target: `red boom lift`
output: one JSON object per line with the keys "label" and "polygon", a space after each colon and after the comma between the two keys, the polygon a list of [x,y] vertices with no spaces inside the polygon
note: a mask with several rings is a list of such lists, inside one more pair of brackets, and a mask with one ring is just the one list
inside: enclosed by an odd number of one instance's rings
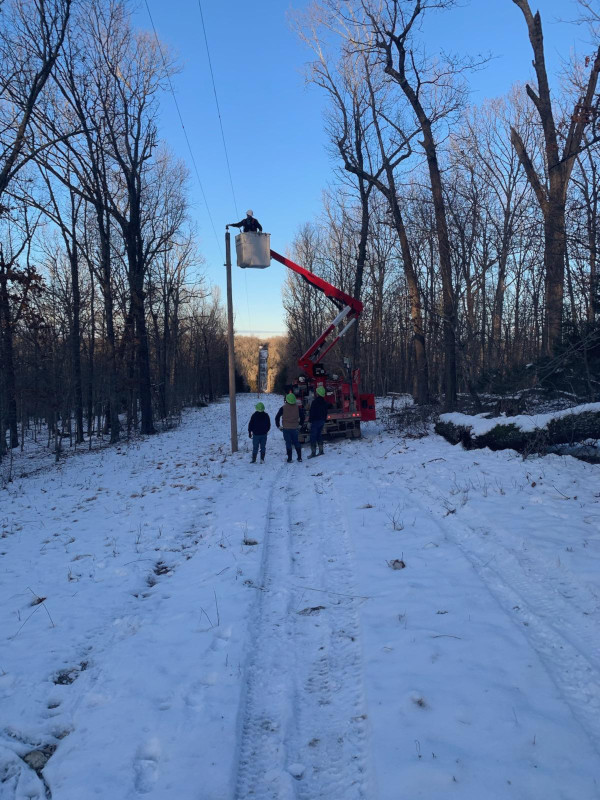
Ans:
{"label": "red boom lift", "polygon": [[[359,388],[360,373],[358,369],[351,369],[350,363],[345,360],[347,374],[328,374],[322,360],[347,332],[363,311],[362,303],[301,266],[270,249],[270,233],[245,232],[236,236],[237,265],[241,267],[263,269],[268,267],[271,259],[275,259],[296,273],[330,299],[340,312],[321,335],[298,360],[298,364],[304,372],[292,386],[293,391],[300,400],[307,413],[318,386],[323,385],[326,390],[326,399],[329,405],[329,412],[323,433],[330,436],[361,437],[360,422],[376,419],[374,394],[361,394]],[[309,439],[308,423],[299,434],[301,443]],[[338,333],[338,327],[343,325],[342,329]]]}
{"label": "red boom lift", "polygon": [[[362,313],[363,303],[352,297],[311,272],[271,249],[270,256],[298,274],[306,281],[325,294],[340,312],[319,337],[298,360],[298,366],[305,371],[293,385],[293,391],[301,400],[307,414],[317,386],[322,385],[326,388],[326,399],[330,407],[323,433],[329,436],[361,437],[360,422],[376,419],[374,394],[359,393],[360,369],[351,369],[350,364],[346,362],[347,375],[329,374],[321,361],[348,331]],[[309,439],[308,424],[299,434],[301,443]]]}

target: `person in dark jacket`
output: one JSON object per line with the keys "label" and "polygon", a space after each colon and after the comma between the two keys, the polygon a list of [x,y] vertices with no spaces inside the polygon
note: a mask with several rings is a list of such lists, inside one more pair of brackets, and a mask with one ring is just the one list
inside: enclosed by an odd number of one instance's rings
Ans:
{"label": "person in dark jacket", "polygon": [[311,453],[308,458],[316,457],[316,449],[318,443],[319,451],[318,455],[323,455],[323,441],[322,432],[328,415],[329,405],[325,399],[326,391],[323,386],[318,386],[316,390],[316,395],[311,404],[309,411],[310,435],[310,443]]}
{"label": "person in dark jacket", "polygon": [[246,218],[237,223],[229,223],[233,227],[242,228],[243,233],[252,232],[262,232],[262,227],[258,220],[253,217],[253,212],[250,208],[247,212]]}
{"label": "person in dark jacket", "polygon": [[301,448],[298,437],[298,429],[304,422],[304,409],[297,404],[297,399],[294,393],[291,392],[286,395],[284,404],[277,413],[275,420],[277,428],[282,428],[287,454],[287,462],[292,462],[292,447],[295,447],[298,462],[302,462],[302,455]]}
{"label": "person in dark jacket", "polygon": [[248,429],[249,436],[253,441],[253,449],[251,462],[255,464],[259,448],[260,446],[260,460],[262,464],[265,458],[267,437],[271,424],[269,415],[264,410],[264,403],[258,402],[255,407],[256,411],[252,415],[249,422]]}

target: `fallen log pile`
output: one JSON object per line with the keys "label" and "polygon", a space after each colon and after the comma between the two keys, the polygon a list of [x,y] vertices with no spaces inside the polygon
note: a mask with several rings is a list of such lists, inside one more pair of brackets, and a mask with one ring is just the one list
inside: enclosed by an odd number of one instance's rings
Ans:
{"label": "fallen log pile", "polygon": [[483,415],[473,416],[455,413],[441,415],[435,427],[436,432],[453,444],[461,443],[466,449],[478,449],[487,447],[492,450],[513,449],[523,453],[541,452],[552,446],[573,444],[590,440],[600,440],[600,402],[578,406],[547,414],[527,415],[487,418]]}

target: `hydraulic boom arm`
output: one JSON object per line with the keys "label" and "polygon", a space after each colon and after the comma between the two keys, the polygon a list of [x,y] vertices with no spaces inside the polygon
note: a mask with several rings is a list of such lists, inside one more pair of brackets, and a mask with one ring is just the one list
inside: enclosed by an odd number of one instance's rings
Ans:
{"label": "hydraulic boom arm", "polygon": [[[309,283],[324,293],[336,306],[341,311],[322,334],[298,360],[298,364],[307,373],[310,378],[315,378],[313,367],[315,363],[321,360],[326,354],[345,334],[360,315],[363,309],[362,302],[352,297],[311,272],[276,252],[272,250],[270,252],[271,258],[275,259],[301,276]],[[346,319],[345,327],[327,344],[327,339],[336,329],[339,324]]]}

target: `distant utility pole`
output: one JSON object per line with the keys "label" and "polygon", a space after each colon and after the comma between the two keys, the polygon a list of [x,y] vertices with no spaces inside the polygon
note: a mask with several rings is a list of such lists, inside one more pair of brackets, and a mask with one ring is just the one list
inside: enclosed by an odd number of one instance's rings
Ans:
{"label": "distant utility pole", "polygon": [[229,379],[230,420],[231,432],[231,452],[234,453],[238,451],[235,376],[234,328],[233,317],[232,288],[231,256],[230,235],[227,225],[226,228],[225,238],[226,258],[227,298],[228,324],[228,357]]}

